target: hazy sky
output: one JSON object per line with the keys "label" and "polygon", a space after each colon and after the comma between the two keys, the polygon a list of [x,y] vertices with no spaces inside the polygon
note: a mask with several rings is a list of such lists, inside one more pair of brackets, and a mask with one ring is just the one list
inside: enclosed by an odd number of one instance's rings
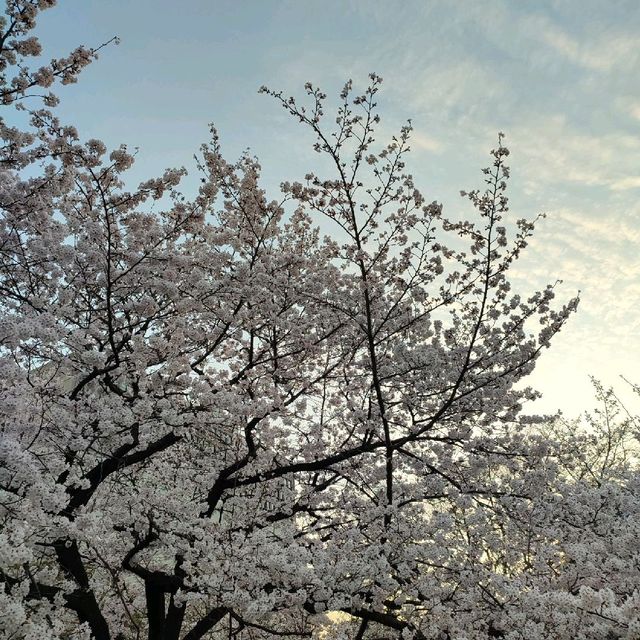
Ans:
{"label": "hazy sky", "polygon": [[591,404],[590,373],[621,387],[620,373],[640,383],[640,3],[636,0],[503,1],[499,0],[346,1],[90,0],[63,0],[57,8],[42,14],[39,32],[48,55],[57,55],[80,43],[94,46],[118,34],[121,46],[108,48],[82,76],[79,84],[63,91],[62,115],[79,127],[82,136],[141,147],[135,177],[148,177],[168,166],[192,166],[192,155],[207,136],[209,121],[218,126],[226,156],[234,157],[248,147],[262,160],[266,184],[275,190],[281,180],[300,178],[314,161],[309,136],[267,97],[256,94],[262,84],[299,96],[307,79],[321,86],[333,97],[348,77],[363,86],[371,70],[385,77],[380,102],[385,132],[391,133],[412,117],[415,131],[410,168],[428,200],[440,200],[454,216],[468,210],[457,192],[480,185],[480,173],[499,130],[505,131],[512,154],[511,206],[514,217],[532,216],[543,211],[549,214],[517,269],[517,279],[530,288],[561,278],[560,299],[582,292],[579,312],[543,357],[531,381],[545,394],[540,408],[574,414]]}

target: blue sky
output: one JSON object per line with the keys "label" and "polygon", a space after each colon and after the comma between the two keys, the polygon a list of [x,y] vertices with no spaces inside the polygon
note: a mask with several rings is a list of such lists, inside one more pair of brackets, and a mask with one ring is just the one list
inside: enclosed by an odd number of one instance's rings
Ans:
{"label": "blue sky", "polygon": [[209,121],[218,126],[226,156],[235,157],[247,146],[262,160],[266,185],[275,191],[280,180],[299,178],[314,161],[307,136],[271,99],[256,93],[261,84],[299,96],[307,79],[323,87],[330,96],[337,94],[347,77],[363,84],[371,70],[385,77],[380,101],[384,132],[391,134],[411,117],[415,128],[411,169],[428,200],[440,200],[454,217],[467,211],[457,192],[479,185],[480,171],[500,129],[505,132],[512,155],[511,204],[515,217],[549,214],[514,274],[525,290],[562,278],[560,297],[570,298],[580,288],[582,300],[579,312],[543,358],[531,381],[544,393],[543,410],[559,408],[572,415],[591,404],[589,373],[619,386],[618,374],[640,382],[640,4],[635,0],[536,0],[309,1],[125,0],[62,0],[57,8],[42,14],[39,31],[47,55],[60,55],[76,44],[96,45],[118,34],[122,44],[107,49],[76,85],[62,91],[62,119],[77,124],[82,136],[140,148],[134,177],[143,179],[169,166],[192,166],[192,155],[206,138]]}

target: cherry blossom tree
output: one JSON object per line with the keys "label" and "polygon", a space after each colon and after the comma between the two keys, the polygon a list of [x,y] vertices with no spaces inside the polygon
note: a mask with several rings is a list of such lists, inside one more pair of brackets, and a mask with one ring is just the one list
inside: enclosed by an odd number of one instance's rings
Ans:
{"label": "cherry blossom tree", "polygon": [[[613,390],[592,379],[598,408],[579,420],[559,420],[543,430],[544,435],[554,446],[554,457],[559,469],[549,501],[556,508],[545,507],[550,516],[540,540],[548,548],[543,554],[554,558],[555,570],[547,575],[544,581],[537,580],[527,595],[531,610],[529,628],[535,623],[553,631],[559,637],[582,637],[633,638],[640,634],[640,586],[638,542],[640,538],[640,504],[637,499],[640,479],[638,460],[640,428],[640,419],[630,413]],[[632,385],[635,394],[640,390]]]}
{"label": "cherry blossom tree", "polygon": [[73,81],[99,50],[83,47],[34,71],[27,63],[41,51],[31,32],[39,11],[54,5],[53,0],[9,0],[0,40],[0,90],[4,104],[0,182],[0,522],[0,631],[8,638],[176,639],[293,637],[534,638],[606,637],[582,611],[584,597],[602,598],[604,586],[572,573],[584,563],[596,525],[587,519],[596,494],[610,499],[605,527],[627,530],[624,546],[605,574],[613,581],[618,561],[630,574],[604,605],[593,604],[608,632],[620,633],[621,608],[635,606],[638,563],[632,545],[638,510],[627,506],[631,483],[568,477],[571,449],[520,416],[523,402],[537,396],[521,383],[578,303],[554,306],[554,287],[527,293],[512,292],[507,273],[526,245],[535,225],[508,217],[506,148],[500,135],[481,189],[466,192],[468,219],[448,220],[437,202],[427,203],[405,166],[412,130],[408,124],[387,145],[376,144],[378,75],[361,94],[346,83],[331,127],[324,121],[326,95],[308,83],[304,103],[263,88],[309,131],[326,170],[283,184],[279,200],[270,200],[260,185],[260,164],[248,154],[233,163],[224,159],[216,130],[198,154],[199,192],[190,198],[177,190],[185,169],[172,169],[133,188],[125,180],[134,159],[124,146],[109,152],[99,140],[82,141],[74,127],[61,124],[54,111],[57,98],[40,90]]}

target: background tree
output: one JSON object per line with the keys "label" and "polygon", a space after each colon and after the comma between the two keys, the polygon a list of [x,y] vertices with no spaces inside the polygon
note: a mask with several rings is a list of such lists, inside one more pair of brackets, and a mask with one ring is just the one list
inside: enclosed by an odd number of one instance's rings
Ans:
{"label": "background tree", "polygon": [[448,221],[437,203],[427,203],[404,168],[411,130],[408,124],[387,146],[375,147],[377,75],[361,95],[344,86],[333,132],[323,124],[324,94],[307,84],[307,106],[265,89],[313,134],[315,149],[329,160],[330,172],[283,184],[281,200],[269,200],[259,185],[260,164],[248,155],[231,164],[223,158],[215,129],[199,154],[200,191],[191,199],[176,190],[184,170],[171,170],[130,190],[123,176],[134,160],[124,146],[109,153],[100,141],[81,142],[74,128],[61,125],[52,112],[56,97],[34,95],[55,81],[70,83],[98,51],[84,48],[31,72],[25,58],[41,53],[36,39],[28,36],[38,12],[54,2],[16,0],[8,3],[1,45],[3,103],[20,127],[1,121],[0,240],[0,343],[1,443],[0,630],[11,638],[153,638],[194,640],[219,634],[241,638],[306,635],[318,632],[317,613],[341,610],[358,622],[340,628],[358,638],[387,634],[419,638],[521,637],[522,629],[546,629],[542,607],[520,598],[563,568],[545,551],[557,536],[549,506],[558,473],[557,455],[518,417],[522,403],[536,393],[518,385],[578,302],[553,309],[553,286],[524,298],[512,291],[506,275],[534,229],[529,221],[508,222],[506,149],[500,140],[484,173],[485,190],[466,193],[474,211],[468,220]]}

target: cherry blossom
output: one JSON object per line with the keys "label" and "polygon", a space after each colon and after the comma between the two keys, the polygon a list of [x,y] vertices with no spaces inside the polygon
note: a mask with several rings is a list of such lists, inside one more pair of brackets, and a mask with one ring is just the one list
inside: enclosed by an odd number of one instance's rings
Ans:
{"label": "cherry blossom", "polygon": [[[387,143],[378,142],[377,97],[383,80],[373,73],[362,94],[346,83],[335,112],[323,91],[308,82],[302,101],[262,88],[303,126],[324,167],[286,181],[275,200],[260,186],[260,164],[248,154],[233,162],[225,159],[216,129],[198,153],[199,192],[190,198],[178,190],[185,170],[177,167],[132,188],[126,174],[136,158],[124,145],[112,150],[59,121],[54,110],[58,97],[38,91],[74,82],[100,48],[81,48],[31,71],[27,59],[42,55],[32,31],[39,12],[56,4],[51,0],[9,0],[0,42],[2,162],[0,172],[0,633],[7,638],[133,639],[264,638],[273,637],[447,639],[635,638],[640,627],[638,474],[633,446],[639,429],[610,392],[596,386],[605,411],[590,418],[590,428],[523,415],[522,405],[538,395],[522,382],[577,306],[577,299],[557,304],[555,284],[540,291],[513,291],[507,275],[534,231],[535,222],[511,217],[507,203],[508,151],[500,134],[479,188],[464,192],[468,217],[453,220],[420,192],[407,168],[412,126],[408,123]],[[28,113],[28,125],[11,126],[16,110]]]}

